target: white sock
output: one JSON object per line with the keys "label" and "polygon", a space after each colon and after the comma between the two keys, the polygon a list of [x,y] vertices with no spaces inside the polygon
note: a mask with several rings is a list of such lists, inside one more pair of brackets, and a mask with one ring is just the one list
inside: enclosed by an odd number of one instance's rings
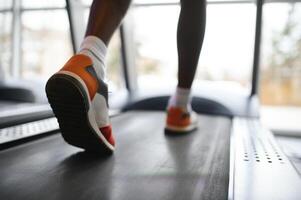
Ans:
{"label": "white sock", "polygon": [[88,36],[86,37],[85,37],[81,44],[80,48],[79,53],[82,54],[89,56],[92,60],[94,69],[95,69],[97,76],[103,80],[105,80],[106,74],[105,63],[105,59],[107,51],[107,48],[103,41],[99,38],[95,36]]}
{"label": "white sock", "polygon": [[191,90],[189,89],[177,87],[175,92],[174,95],[171,96],[168,103],[168,107],[180,107],[189,111],[191,110]]}

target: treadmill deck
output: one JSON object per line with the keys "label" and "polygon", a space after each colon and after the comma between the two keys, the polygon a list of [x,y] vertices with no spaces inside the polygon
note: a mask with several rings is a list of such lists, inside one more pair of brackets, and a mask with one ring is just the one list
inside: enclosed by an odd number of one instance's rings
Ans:
{"label": "treadmill deck", "polygon": [[95,199],[100,200],[114,199],[123,200],[174,199],[228,199],[229,165],[231,119],[223,117],[199,115],[199,129],[189,134],[183,135],[168,135],[164,134],[165,113],[160,112],[131,111],[112,118],[113,130],[115,134],[117,146],[114,154],[105,158],[87,153],[80,149],[71,146],[65,143],[60,135],[55,135],[25,144],[0,152],[0,198],[7,200],[14,199],[31,200],[36,199],[40,200],[61,199]]}

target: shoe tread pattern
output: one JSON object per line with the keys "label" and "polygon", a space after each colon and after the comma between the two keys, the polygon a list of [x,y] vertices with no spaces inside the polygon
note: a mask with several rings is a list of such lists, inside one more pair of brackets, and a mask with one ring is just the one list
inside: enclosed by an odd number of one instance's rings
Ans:
{"label": "shoe tread pattern", "polygon": [[72,145],[85,149],[85,150],[103,154],[109,154],[113,151],[107,147],[99,137],[90,124],[88,117],[89,104],[88,101],[88,96],[85,94],[84,89],[81,85],[75,78],[60,74],[54,74],[49,80],[46,85],[46,92],[49,102],[58,121],[61,131],[63,137],[66,142]]}

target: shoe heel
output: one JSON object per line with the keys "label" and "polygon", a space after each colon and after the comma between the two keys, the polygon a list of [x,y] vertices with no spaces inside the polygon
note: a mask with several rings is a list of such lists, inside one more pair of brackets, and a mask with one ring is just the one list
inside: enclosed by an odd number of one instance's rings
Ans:
{"label": "shoe heel", "polygon": [[112,152],[102,141],[97,135],[94,130],[91,126],[89,122],[88,116],[89,106],[89,100],[86,94],[84,89],[76,79],[70,76],[62,74],[56,74],[49,79],[46,85],[46,91],[47,97],[51,106],[60,126],[61,132],[63,137],[66,142],[70,144],[84,149],[93,151],[99,153],[110,153]]}

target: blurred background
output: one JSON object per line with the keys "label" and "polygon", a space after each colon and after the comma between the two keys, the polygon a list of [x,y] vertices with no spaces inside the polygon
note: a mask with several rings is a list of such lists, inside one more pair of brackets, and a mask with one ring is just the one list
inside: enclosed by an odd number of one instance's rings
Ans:
{"label": "blurred background", "polygon": [[[65,0],[0,0],[0,80],[21,80],[39,83],[43,83],[55,72],[60,68],[73,53],[68,16]],[[262,122],[276,134],[301,135],[301,3],[288,0],[279,2],[271,1],[265,3],[263,7],[263,18],[260,63],[260,76],[259,93],[261,108]],[[208,1],[207,25],[204,43],[199,62],[195,85],[204,84],[214,81],[222,85],[235,84],[249,92],[251,85],[254,44],[256,6],[254,1],[235,0],[231,1],[217,0],[219,1]],[[138,89],[155,89],[164,86],[174,88],[176,84],[177,64],[176,37],[177,20],[180,8],[177,1],[169,0],[135,0],[125,20],[131,28],[127,33],[131,40],[130,47]],[[111,96],[125,90],[125,83],[122,75],[123,71],[120,47],[120,33],[116,32],[109,47],[109,54],[107,60],[107,72]],[[82,33],[88,17],[91,0],[77,0],[81,7]]]}

